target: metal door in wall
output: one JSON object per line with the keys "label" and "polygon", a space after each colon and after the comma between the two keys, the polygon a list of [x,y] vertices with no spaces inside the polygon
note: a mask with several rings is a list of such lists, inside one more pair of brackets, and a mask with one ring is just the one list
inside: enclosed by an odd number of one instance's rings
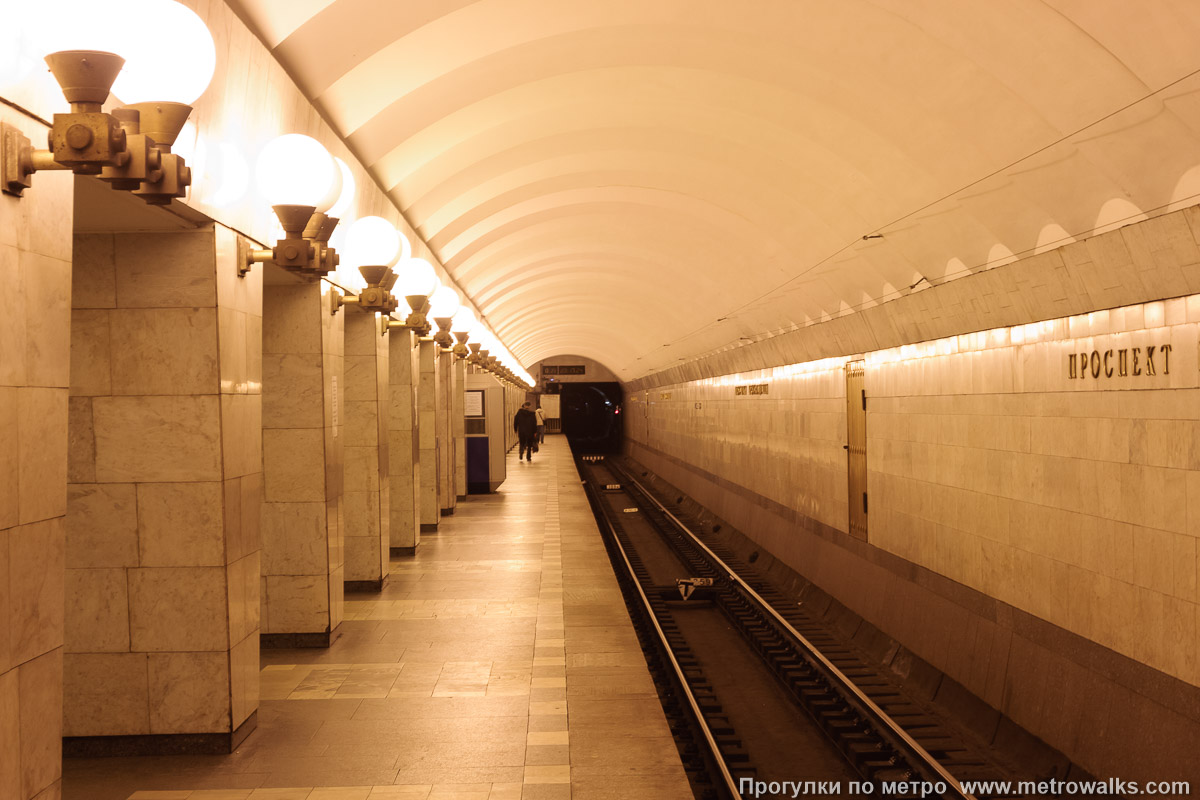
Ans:
{"label": "metal door in wall", "polygon": [[867,541],[868,515],[866,437],[866,402],[864,382],[865,374],[865,361],[859,360],[846,364],[847,431],[848,489],[849,533],[856,538]]}

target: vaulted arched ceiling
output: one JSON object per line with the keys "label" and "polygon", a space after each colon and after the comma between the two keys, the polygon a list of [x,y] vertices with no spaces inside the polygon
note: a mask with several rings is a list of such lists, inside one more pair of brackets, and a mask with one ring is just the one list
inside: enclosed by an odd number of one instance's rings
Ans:
{"label": "vaulted arched ceiling", "polygon": [[560,352],[588,355],[628,380],[737,344],[740,338],[792,329],[893,298],[923,277],[936,283],[1146,215],[1196,202],[1200,187],[1200,4],[1193,0],[743,0],[230,0],[373,174],[516,356],[526,365]]}

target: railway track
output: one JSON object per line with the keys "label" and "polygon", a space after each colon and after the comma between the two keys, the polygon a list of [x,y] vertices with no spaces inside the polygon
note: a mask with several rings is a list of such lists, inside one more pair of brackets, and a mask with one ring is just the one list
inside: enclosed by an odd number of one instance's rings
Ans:
{"label": "railway track", "polygon": [[920,703],[818,621],[784,597],[760,574],[715,542],[706,542],[614,459],[585,455],[576,462],[657,680],[695,792],[699,799],[809,795],[944,798],[948,800],[987,800],[1028,795],[997,793],[974,795],[963,790],[961,781],[1011,781],[1014,787],[1019,777]]}

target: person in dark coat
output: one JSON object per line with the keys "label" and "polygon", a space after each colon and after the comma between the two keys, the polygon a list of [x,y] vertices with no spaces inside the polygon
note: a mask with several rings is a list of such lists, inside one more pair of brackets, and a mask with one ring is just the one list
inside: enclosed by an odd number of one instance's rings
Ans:
{"label": "person in dark coat", "polygon": [[513,424],[519,440],[519,452],[518,461],[523,456],[531,462],[536,440],[537,417],[531,407],[531,403],[525,402],[515,415]]}

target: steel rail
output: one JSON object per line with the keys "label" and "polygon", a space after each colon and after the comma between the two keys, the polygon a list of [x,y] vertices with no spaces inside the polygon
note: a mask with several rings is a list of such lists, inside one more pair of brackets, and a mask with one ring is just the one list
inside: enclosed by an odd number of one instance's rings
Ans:
{"label": "steel rail", "polygon": [[799,632],[665,506],[639,482],[622,469],[614,466],[620,472],[682,532],[688,536],[724,570],[729,578],[739,585],[771,616],[782,626],[825,667],[834,678],[873,714],[899,739],[944,780],[954,796],[963,800],[978,800],[974,795],[963,790],[959,781],[856,685],[814,645],[805,636]]}
{"label": "steel rail", "polygon": [[720,748],[688,683],[687,677],[676,659],[665,633],[660,626],[649,599],[645,593],[612,522],[596,489],[589,481],[586,486],[595,499],[595,504],[611,534],[611,539],[619,551],[634,585],[668,657],[695,717],[702,730],[732,798],[740,798],[741,794],[721,754]]}

